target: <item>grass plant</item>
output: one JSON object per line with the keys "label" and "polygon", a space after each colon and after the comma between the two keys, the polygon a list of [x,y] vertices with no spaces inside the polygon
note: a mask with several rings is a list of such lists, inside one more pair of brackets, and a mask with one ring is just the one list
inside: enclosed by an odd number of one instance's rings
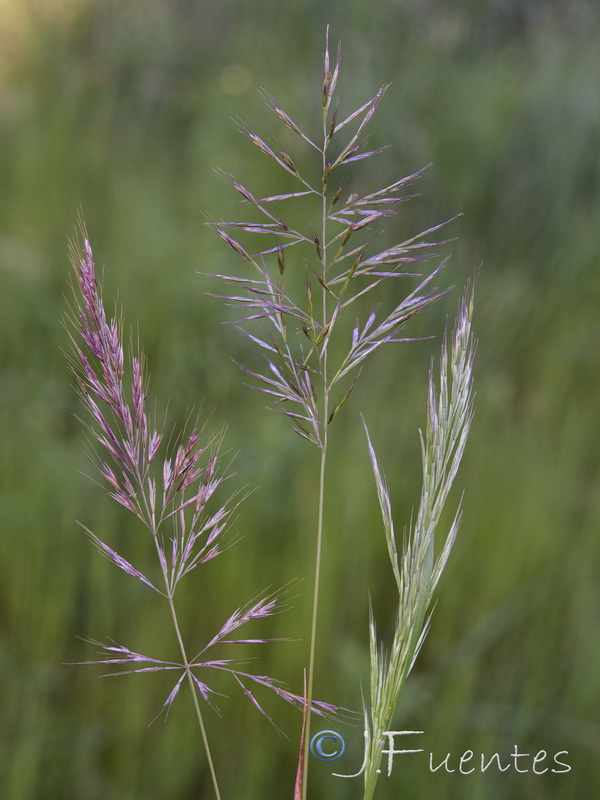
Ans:
{"label": "grass plant", "polygon": [[[307,703],[310,710],[313,696],[324,526],[325,483],[330,427],[355,387],[360,366],[384,344],[412,341],[400,335],[408,321],[441,298],[443,293],[430,287],[446,261],[424,276],[406,271],[432,257],[432,249],[447,242],[430,240],[449,220],[382,249],[376,227],[394,216],[398,206],[413,197],[407,193],[420,171],[360,196],[347,187],[348,177],[343,168],[376,156],[387,148],[368,149],[367,127],[388,87],[382,86],[374,97],[340,120],[337,88],[341,62],[340,47],[333,62],[330,56],[328,32],[325,49],[322,95],[321,139],[318,144],[268,95],[265,100],[278,119],[304,143],[320,165],[320,180],[311,182],[293,158],[276,144],[268,143],[242,122],[240,129],[259,151],[295,179],[299,191],[259,197],[233,176],[227,176],[245,204],[254,211],[258,220],[213,223],[224,242],[250,265],[252,277],[215,275],[236,288],[236,293],[225,296],[229,304],[245,312],[237,322],[245,335],[266,353],[267,369],[261,372],[244,366],[257,388],[271,397],[293,431],[320,450],[313,596],[308,663]],[[387,491],[370,440],[369,449],[384,519],[387,543],[400,599],[394,643],[386,664],[378,652],[374,622],[370,628],[372,712],[367,722],[370,743],[366,775],[365,800],[372,798],[386,727],[390,725],[405,682],[422,643],[427,627],[425,617],[459,527],[457,516],[440,555],[434,559],[434,534],[463,454],[471,418],[472,350],[470,327],[473,296],[461,306],[450,355],[443,349],[440,395],[438,405],[432,377],[429,393],[429,419],[423,447],[423,491],[417,519],[399,564]],[[347,316],[359,314],[362,299],[382,293],[387,282],[417,278],[419,284],[389,309],[372,306],[354,326],[349,341],[344,326]],[[310,200],[318,215],[306,231],[298,228],[290,220],[289,206],[300,198]],[[302,799],[307,800],[310,728],[310,714],[304,728]],[[257,321],[262,325],[257,334],[250,333],[246,324]],[[295,294],[300,270],[305,282]],[[251,244],[233,238],[241,233]],[[267,245],[254,245],[263,238]]]}
{"label": "grass plant", "polygon": [[[220,466],[218,440],[204,442],[198,427],[179,433],[165,456],[158,457],[166,435],[149,421],[143,353],[124,347],[122,320],[107,318],[90,242],[82,223],[80,244],[71,245],[71,258],[76,277],[70,323],[73,348],[72,365],[82,399],[91,417],[90,434],[102,454],[93,451],[110,496],[134,515],[151,536],[158,568],[156,576],[140,569],[85,527],[100,553],[166,601],[179,652],[176,661],[138,653],[119,643],[99,644],[100,659],[86,663],[114,665],[126,673],[174,672],[175,682],[162,708],[167,713],[185,681],[189,686],[215,796],[222,800],[200,703],[212,704],[211,671],[228,673],[258,710],[272,721],[249,686],[261,685],[305,712],[294,797],[308,798],[311,712],[323,715],[338,710],[331,704],[313,700],[326,494],[326,473],[330,428],[355,387],[361,367],[382,345],[412,341],[402,334],[407,322],[444,295],[431,286],[446,261],[422,275],[412,271],[436,254],[431,249],[445,243],[430,238],[448,223],[444,222],[387,247],[379,242],[378,223],[393,218],[420,171],[362,195],[348,189],[344,168],[379,154],[387,148],[368,149],[366,130],[387,87],[342,119],[336,93],[341,63],[340,48],[332,62],[327,31],[321,104],[321,139],[318,145],[270,96],[265,100],[278,119],[315,153],[320,167],[320,180],[311,183],[286,151],[265,141],[242,122],[239,127],[249,140],[299,184],[298,191],[259,197],[233,176],[227,176],[257,220],[212,223],[225,243],[253,268],[253,276],[213,275],[236,289],[224,297],[244,314],[237,322],[246,337],[266,354],[267,370],[243,367],[259,389],[272,399],[292,430],[319,450],[319,480],[310,639],[304,697],[288,692],[272,677],[244,671],[236,658],[212,656],[214,646],[266,643],[269,639],[238,638],[237,629],[280,612],[283,592],[274,592],[235,610],[212,638],[190,658],[191,646],[185,642],[175,603],[176,589],[185,576],[222,553],[224,536],[239,501],[235,492],[215,503],[227,475]],[[458,530],[458,514],[439,554],[435,556],[435,532],[465,448],[472,411],[472,293],[461,305],[450,350],[442,349],[439,396],[430,378],[427,430],[423,439],[423,489],[417,519],[398,556],[387,486],[367,432],[369,452],[383,518],[387,545],[399,599],[393,644],[387,656],[380,648],[373,618],[370,626],[371,708],[366,720],[367,753],[364,800],[373,798],[384,740],[406,680],[426,635],[428,609]],[[417,285],[388,307],[372,306],[364,313],[363,300],[382,292],[382,285],[417,278]],[[293,226],[286,209],[300,199],[311,201],[318,213],[318,223],[306,231]],[[350,315],[358,316],[349,335],[346,321]],[[247,323],[262,326],[253,334]],[[267,242],[256,250],[255,241]]]}
{"label": "grass plant", "polygon": [[[569,775],[430,773],[408,757],[378,782],[376,798],[574,800],[600,784],[597,702],[600,644],[598,455],[600,451],[598,350],[600,183],[598,164],[600,37],[596,2],[405,4],[382,0],[375,15],[365,2],[288,4],[274,12],[272,3],[93,2],[35,3],[7,0],[0,37],[0,208],[0,552],[0,796],[16,800],[184,800],[213,795],[186,680],[166,724],[148,725],[170,692],[169,671],[98,681],[101,669],[66,666],[95,656],[84,640],[114,638],[138,652],[180,661],[167,601],[96,553],[72,521],[78,518],[151,579],[161,580],[151,537],[140,521],[93,484],[74,413],[80,409],[65,369],[66,334],[57,322],[64,308],[65,239],[80,205],[89,223],[108,310],[117,294],[145,347],[154,397],[169,398],[169,422],[182,429],[191,403],[213,411],[206,430],[213,433],[225,423],[237,475],[219,488],[257,486],[239,509],[242,542],[180,581],[175,600],[185,642],[207,642],[236,608],[261,589],[306,574],[301,595],[285,613],[254,623],[267,636],[300,640],[282,645],[223,645],[262,655],[260,672],[285,678],[299,694],[308,654],[310,588],[319,478],[318,449],[287,433],[277,415],[262,413],[260,393],[245,392],[229,355],[257,371],[259,360],[233,326],[218,326],[224,315],[194,271],[231,272],[231,254],[201,221],[199,209],[237,220],[236,197],[210,169],[220,164],[262,194],[294,191],[295,178],[270,159],[246,152],[229,116],[240,115],[270,144],[276,117],[262,116],[254,88],[263,82],[307,132],[320,129],[320,57],[325,19],[343,40],[342,105],[345,117],[381,79],[392,82],[373,119],[372,149],[391,142],[392,148],[352,168],[354,191],[363,194],[430,161],[436,165],[417,182],[425,199],[401,205],[402,216],[384,232],[422,230],[462,210],[447,281],[462,285],[471,265],[486,264],[478,280],[477,411],[458,482],[467,489],[461,532],[439,588],[434,624],[403,692],[397,718],[403,726],[427,730],[428,750],[508,752],[517,741],[531,751],[568,748],[574,764]],[[421,493],[417,425],[424,426],[427,365],[439,345],[428,341],[379,349],[334,423],[329,441],[315,685],[318,696],[360,707],[359,674],[369,703],[368,589],[380,637],[391,643],[399,593],[389,565],[359,411],[363,411],[390,488],[398,537]],[[205,712],[222,796],[255,800],[289,795],[297,753],[240,697],[241,702],[219,702],[222,717]],[[330,771],[352,772],[359,763],[360,732],[343,730],[348,752],[334,767],[311,762],[310,796],[345,800],[360,784],[331,777]],[[440,333],[455,304],[450,294],[417,318],[406,335]],[[297,742],[298,711],[265,696],[265,710]],[[277,137],[299,166],[318,154],[287,127]],[[308,196],[291,209],[296,228],[318,218]],[[243,87],[220,81],[231,65],[249,80]],[[388,282],[383,302],[400,301],[400,282]],[[214,689],[227,692],[228,676],[214,672]],[[369,295],[355,304],[363,320]],[[290,291],[296,269],[285,268]]]}
{"label": "grass plant", "polygon": [[398,594],[398,608],[392,644],[387,652],[378,640],[375,620],[371,614],[370,633],[370,706],[365,725],[366,751],[364,800],[372,800],[378,779],[383,747],[386,742],[385,732],[391,730],[395,712],[403,689],[427,634],[430,618],[428,614],[438,582],[447,563],[460,523],[460,510],[456,514],[440,550],[436,555],[435,534],[465,449],[472,419],[474,350],[471,329],[473,292],[462,300],[450,348],[444,342],[440,362],[439,387],[437,391],[433,368],[430,375],[427,426],[421,438],[423,473],[422,493],[416,520],[404,537],[400,556],[397,545],[388,486],[367,431],[369,450],[385,532],[388,552]]}
{"label": "grass plant", "polygon": [[[82,226],[82,244],[70,247],[78,291],[70,317],[73,348],[72,367],[77,377],[80,394],[93,422],[88,428],[102,455],[96,454],[98,470],[107,485],[110,497],[131,512],[150,533],[159,569],[157,578],[150,578],[85,526],[86,532],[99,551],[123,571],[166,600],[179,651],[177,660],[165,660],[135,652],[123,644],[94,642],[100,647],[100,659],[85,663],[117,666],[120,674],[168,671],[177,679],[162,707],[167,713],[185,680],[189,687],[216,798],[221,796],[199,700],[213,706],[214,691],[205,679],[212,672],[227,672],[257,709],[270,719],[249,685],[266,688],[293,705],[304,708],[304,698],[285,690],[274,678],[241,670],[238,658],[212,656],[212,648],[225,644],[261,644],[270,640],[263,638],[238,638],[238,630],[249,623],[272,616],[282,609],[282,592],[270,593],[233,612],[212,638],[190,657],[191,645],[184,643],[175,601],[176,589],[185,576],[222,553],[222,540],[237,504],[234,493],[212,507],[211,500],[226,477],[219,465],[218,442],[203,443],[198,428],[179,434],[171,454],[158,460],[164,435],[151,425],[146,408],[147,401],[143,354],[126,353],[123,343],[122,324],[116,316],[108,320],[96,275],[94,258],[87,234]],[[336,710],[330,704],[314,702],[311,710],[318,714]],[[157,460],[163,463],[155,470]]]}

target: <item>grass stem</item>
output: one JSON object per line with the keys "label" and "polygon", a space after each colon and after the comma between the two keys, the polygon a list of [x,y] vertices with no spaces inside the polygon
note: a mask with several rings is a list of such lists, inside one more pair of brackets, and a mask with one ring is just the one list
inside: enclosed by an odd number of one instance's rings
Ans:
{"label": "grass stem", "polygon": [[323,530],[323,518],[325,483],[325,471],[327,451],[327,442],[325,437],[324,445],[321,455],[317,537],[314,585],[309,662],[308,674],[307,705],[308,712],[306,725],[302,800],[306,800],[307,796],[308,759],[310,735],[310,724],[311,718],[310,713],[312,700],[314,679],[314,666],[316,646],[316,636],[318,616]]}
{"label": "grass stem", "polygon": [[173,597],[173,592],[165,565],[160,556],[160,545],[154,519],[152,515],[152,534],[161,567],[173,625],[190,689],[207,761],[216,799],[221,800],[221,796],[207,735],[197,695],[197,689],[194,683],[185,646],[183,641]]}
{"label": "grass stem", "polygon": [[207,735],[201,711],[198,700],[196,687],[194,683],[180,629],[172,595],[168,599],[173,623],[182,656],[183,664],[185,665],[188,681],[192,695],[196,715],[206,755],[216,800],[221,800],[221,796]]}
{"label": "grass stem", "polygon": [[[329,413],[329,390],[327,368],[327,356],[328,336],[324,341],[320,359],[323,384],[322,446],[321,450],[316,551],[309,659],[307,695],[307,716],[304,746],[304,762],[302,792],[302,800],[306,800],[308,785],[308,761],[311,724],[311,708],[314,680],[314,669],[320,585],[325,488],[325,471],[327,458]],[[327,282],[327,157],[328,141],[327,118],[327,110],[325,107],[323,115],[322,186],[321,239],[322,257],[322,277],[323,281],[322,298],[323,330],[327,330],[329,320],[328,315],[327,292],[325,286]]]}

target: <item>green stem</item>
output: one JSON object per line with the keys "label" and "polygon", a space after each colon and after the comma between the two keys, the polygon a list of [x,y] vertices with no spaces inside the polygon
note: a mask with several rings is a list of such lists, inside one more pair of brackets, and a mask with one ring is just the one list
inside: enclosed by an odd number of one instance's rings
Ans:
{"label": "green stem", "polygon": [[217,800],[221,800],[218,783],[202,715],[198,700],[196,687],[194,683],[185,648],[181,634],[177,616],[172,596],[168,595],[168,599],[173,623],[185,668],[189,685],[191,690],[197,719],[200,730],[210,772],[214,790]]}
{"label": "green stem", "polygon": [[221,796],[204,723],[197,695],[197,689],[194,683],[178,620],[173,598],[173,593],[164,561],[160,556],[160,545],[158,535],[158,530],[153,513],[149,513],[150,528],[161,567],[165,587],[173,624],[179,646],[183,664],[192,695],[196,715],[208,764],[216,800],[221,800]]}
{"label": "green stem", "polygon": [[[325,470],[327,457],[329,405],[329,389],[327,371],[327,353],[329,334],[324,339],[320,358],[323,387],[323,408],[318,513],[317,536],[310,645],[306,705],[307,714],[304,743],[304,756],[302,786],[302,800],[307,800],[308,782],[308,764],[314,677],[314,670],[319,600],[323,531],[325,484]],[[323,172],[322,193],[322,215],[321,244],[322,274],[323,284],[327,282],[327,153],[328,146],[327,107],[323,114],[323,133],[322,168]],[[323,285],[322,298],[323,331],[327,329],[328,317],[327,290]]]}
{"label": "green stem", "polygon": [[325,474],[325,468],[327,452],[326,440],[321,455],[318,520],[316,555],[313,601],[310,648],[307,687],[307,716],[305,734],[305,740],[302,800],[306,800],[308,784],[308,762],[310,735],[311,712],[314,678],[314,666],[316,646],[316,637],[318,614],[320,581],[323,528],[323,521]]}

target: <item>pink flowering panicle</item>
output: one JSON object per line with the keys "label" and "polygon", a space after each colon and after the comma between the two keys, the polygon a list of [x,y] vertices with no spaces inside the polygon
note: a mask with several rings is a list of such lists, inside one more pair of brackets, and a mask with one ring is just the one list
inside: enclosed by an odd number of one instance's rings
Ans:
{"label": "pink flowering panicle", "polygon": [[[241,669],[238,658],[212,655],[213,648],[224,645],[261,644],[273,639],[242,637],[238,631],[252,621],[264,619],[282,611],[284,590],[270,593],[233,612],[209,641],[195,646],[195,655],[183,639],[175,604],[176,588],[186,575],[223,552],[223,536],[240,501],[235,493],[217,501],[214,496],[227,477],[219,466],[219,436],[205,442],[197,425],[189,432],[181,432],[170,452],[161,457],[164,435],[150,421],[147,410],[147,383],[142,352],[126,352],[123,343],[123,325],[119,317],[107,318],[95,267],[94,258],[85,228],[81,225],[82,244],[71,243],[70,253],[75,275],[73,285],[74,301],[67,319],[72,346],[70,365],[77,378],[78,390],[91,418],[88,425],[100,474],[104,478],[109,495],[136,516],[153,541],[157,561],[142,571],[84,526],[92,542],[110,561],[166,600],[179,646],[177,657],[172,662],[137,653],[122,644],[93,642],[100,647],[99,659],[85,663],[115,665],[120,671],[114,674],[172,671],[176,681],[162,708],[168,710],[186,679],[190,687],[213,778],[214,771],[198,698],[209,703],[214,692],[208,684],[210,673],[227,672],[256,708],[272,721],[253,692],[256,687],[266,688],[296,707],[304,708],[304,697],[289,692],[275,678]],[[312,703],[312,710],[319,715],[335,713],[336,708],[328,703]]]}

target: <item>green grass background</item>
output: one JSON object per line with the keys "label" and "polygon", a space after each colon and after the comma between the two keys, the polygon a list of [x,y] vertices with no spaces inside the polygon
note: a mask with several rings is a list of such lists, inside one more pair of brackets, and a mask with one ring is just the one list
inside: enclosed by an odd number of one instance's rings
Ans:
{"label": "green grass background", "polygon": [[[143,532],[91,482],[77,400],[62,352],[68,341],[61,324],[68,282],[67,243],[81,206],[104,278],[108,306],[116,295],[148,354],[152,394],[177,422],[201,406],[210,432],[227,423],[226,447],[235,455],[236,485],[256,487],[235,523],[242,541],[188,580],[182,600],[183,625],[192,641],[205,642],[231,611],[264,589],[301,577],[289,611],[262,627],[263,634],[295,639],[265,647],[257,666],[301,691],[307,648],[317,489],[317,455],[264,408],[263,396],[248,389],[232,358],[256,364],[256,354],[234,329],[220,301],[205,295],[216,286],[197,273],[245,270],[204,223],[205,215],[234,220],[240,213],[235,195],[212,169],[220,166],[259,191],[285,192],[289,182],[235,130],[232,115],[291,145],[256,93],[262,85],[310,132],[318,129],[324,25],[343,43],[342,100],[348,111],[366,101],[384,81],[393,83],[372,125],[373,145],[393,144],[385,154],[354,169],[358,185],[377,186],[434,161],[413,201],[389,227],[389,237],[402,238],[459,212],[451,261],[439,282],[459,287],[410,329],[437,339],[378,352],[333,430],[316,687],[318,697],[356,708],[368,679],[368,591],[384,634],[392,626],[394,594],[359,415],[363,411],[389,480],[399,531],[419,497],[418,427],[423,425],[428,367],[465,280],[483,263],[477,294],[476,416],[454,502],[465,489],[463,526],[439,590],[432,630],[398,709],[397,728],[426,731],[417,744],[438,759],[463,753],[568,752],[569,774],[515,773],[431,774],[424,757],[399,756],[392,777],[381,776],[379,798],[578,800],[600,787],[600,671],[599,486],[600,418],[600,39],[595,1],[437,0],[309,0],[305,2],[161,0],[114,2],[3,0],[0,9],[0,796],[9,800],[184,800],[213,797],[191,707],[183,691],[166,723],[152,721],[171,687],[160,675],[100,679],[101,668],[66,665],[94,657],[84,638],[109,638],[168,659],[174,645],[164,610],[144,588],[99,557],[75,522],[79,519],[131,558],[146,556]],[[292,798],[300,715],[276,702],[268,707],[290,738],[284,739],[224,680],[220,715],[205,714],[224,799]],[[311,798],[360,799],[360,783],[331,778],[331,766],[312,761]],[[342,728],[348,748],[336,771],[354,772],[361,760],[361,729]],[[295,146],[299,162],[311,155]]]}

